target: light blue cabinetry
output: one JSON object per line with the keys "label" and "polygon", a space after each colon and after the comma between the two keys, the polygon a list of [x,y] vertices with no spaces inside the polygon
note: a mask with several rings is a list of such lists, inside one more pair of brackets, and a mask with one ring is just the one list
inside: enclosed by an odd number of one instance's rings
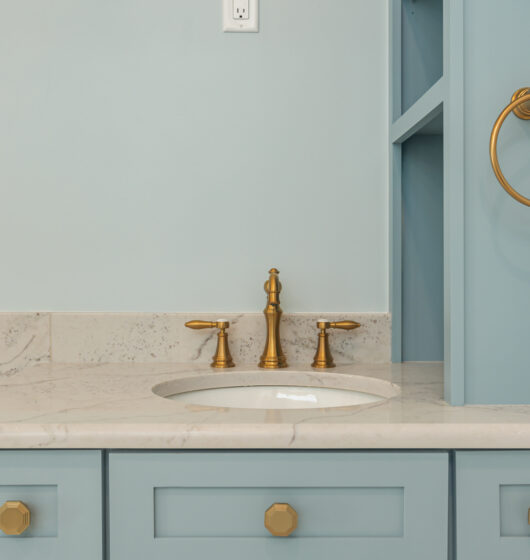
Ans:
{"label": "light blue cabinetry", "polygon": [[[392,344],[392,360],[397,361],[446,361],[446,385],[450,387],[451,372],[462,372],[462,357],[459,348],[459,290],[463,286],[457,285],[449,290],[460,273],[458,251],[452,238],[460,233],[458,217],[462,204],[452,194],[461,187],[447,173],[455,147],[446,140],[453,114],[452,107],[447,101],[447,93],[456,68],[451,63],[453,49],[456,45],[452,34],[455,28],[452,21],[458,18],[457,0],[390,0],[390,97],[391,211],[390,215]],[[460,237],[455,237],[456,245],[461,242]],[[449,391],[451,402],[456,400]]]}
{"label": "light blue cabinetry", "polygon": [[102,512],[102,467],[101,452],[95,451],[0,451],[0,505],[7,501],[22,501],[30,511],[31,521],[29,528],[19,536],[0,534],[0,559],[18,560],[101,560],[103,547]]}
{"label": "light blue cabinetry", "polygon": [[529,519],[530,497],[530,452],[522,451],[496,451],[492,452],[456,452],[456,482],[457,556],[458,560],[520,560],[530,557],[530,530]]}
{"label": "light blue cabinetry", "polygon": [[[308,560],[325,558],[342,559],[447,560],[449,551],[456,549],[458,560],[519,560],[530,556],[530,451],[482,451],[456,452],[454,480],[448,452],[367,452],[347,451],[289,452],[227,451],[109,452],[107,473],[99,451],[0,451],[0,505],[9,500],[22,501],[31,511],[31,525],[21,536],[0,535],[0,557],[27,560],[125,560],[192,558],[196,560],[234,558]],[[289,537],[273,537],[264,526],[265,511],[274,503],[289,503],[298,513],[298,526]],[[103,506],[104,481],[108,477],[107,518]],[[453,533],[452,502],[456,513]]]}
{"label": "light blue cabinetry", "polygon": [[[391,273],[391,307],[393,323],[393,360],[437,360],[443,344],[445,368],[445,398],[452,404],[530,404],[530,346],[525,342],[529,330],[530,300],[530,210],[513,199],[503,190],[493,173],[489,155],[489,143],[493,124],[516,90],[529,86],[527,23],[530,17],[529,0],[390,0],[390,15]],[[530,124],[510,114],[503,126],[498,141],[498,154],[505,177],[527,198],[530,191],[530,166],[527,155],[530,144]],[[424,195],[410,201],[420,183],[429,189],[442,182],[443,225]],[[442,250],[425,242],[443,236],[443,273],[439,270]],[[406,149],[406,143],[425,146],[423,151]],[[440,135],[439,141],[425,140],[425,135]],[[440,146],[435,153],[432,149],[436,141]],[[443,156],[443,177],[439,166]]]}
{"label": "light blue cabinetry", "polygon": [[[466,403],[530,403],[530,346],[528,342],[530,307],[530,209],[518,203],[503,190],[492,172],[488,149],[493,123],[518,88],[530,86],[528,23],[530,16],[530,2],[526,0],[464,0],[464,63],[466,71],[464,93],[466,229],[465,240],[466,267],[465,272],[465,339],[466,343],[465,376],[465,391]],[[499,161],[506,177],[523,195],[530,196],[530,123],[510,115],[501,129],[498,145]],[[488,325],[493,317],[496,325]]]}
{"label": "light blue cabinetry", "polygon": [[[205,452],[111,453],[109,459],[110,560],[130,560],[149,558],[172,560],[178,555],[184,558],[235,558],[307,560],[331,557],[338,560],[352,558],[410,560],[447,560],[448,504],[448,454],[443,452],[423,453],[385,453],[331,452]],[[273,537],[264,527],[265,510],[274,503],[289,503],[299,514],[298,528],[288,537]]]}

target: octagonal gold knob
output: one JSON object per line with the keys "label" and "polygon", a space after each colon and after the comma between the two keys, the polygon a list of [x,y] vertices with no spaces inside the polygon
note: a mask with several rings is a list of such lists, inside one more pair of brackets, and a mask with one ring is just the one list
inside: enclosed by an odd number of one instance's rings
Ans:
{"label": "octagonal gold knob", "polygon": [[6,501],[0,508],[0,530],[8,535],[20,535],[30,526],[30,512],[26,505],[20,501]]}
{"label": "octagonal gold knob", "polygon": [[275,503],[266,510],[265,515],[265,526],[270,533],[275,536],[286,537],[290,535],[297,527],[298,521],[298,515],[295,509],[286,503]]}

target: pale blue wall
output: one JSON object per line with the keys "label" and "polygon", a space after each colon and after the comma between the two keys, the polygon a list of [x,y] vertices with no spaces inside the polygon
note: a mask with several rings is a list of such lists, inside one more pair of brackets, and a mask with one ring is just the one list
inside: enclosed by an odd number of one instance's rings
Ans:
{"label": "pale blue wall", "polygon": [[222,34],[221,29],[221,0],[50,0],[0,1],[0,156],[2,271],[0,309],[220,311],[249,311],[263,308],[262,284],[271,265],[279,266],[284,284],[284,309],[291,311],[387,311],[387,3],[358,0],[261,0],[261,30],[259,34]]}

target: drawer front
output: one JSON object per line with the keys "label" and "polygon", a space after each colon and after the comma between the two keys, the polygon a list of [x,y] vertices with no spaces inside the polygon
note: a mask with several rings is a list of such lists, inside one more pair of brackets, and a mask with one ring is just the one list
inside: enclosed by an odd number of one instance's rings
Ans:
{"label": "drawer front", "polygon": [[[447,560],[448,504],[448,459],[446,453],[273,452],[184,452],[138,453],[112,452],[109,457],[110,547],[112,560],[133,560],[152,557],[158,560],[173,560],[178,555],[183,558],[234,558],[310,560],[332,555],[334,559],[351,558],[411,560],[420,559]],[[298,526],[289,537],[273,536],[264,526],[265,511],[274,503],[288,503],[298,514]]]}
{"label": "drawer front", "polygon": [[519,560],[530,557],[530,530],[529,519],[530,497],[530,453],[525,451],[513,451],[473,452],[456,453],[457,525],[457,556],[459,560],[474,560],[479,557],[483,560]]}
{"label": "drawer front", "polygon": [[101,453],[97,451],[0,451],[0,507],[6,502],[20,502],[29,510],[30,518],[29,527],[20,535],[6,534],[0,530],[0,559],[45,560],[101,560],[103,547],[102,536],[102,462]]}

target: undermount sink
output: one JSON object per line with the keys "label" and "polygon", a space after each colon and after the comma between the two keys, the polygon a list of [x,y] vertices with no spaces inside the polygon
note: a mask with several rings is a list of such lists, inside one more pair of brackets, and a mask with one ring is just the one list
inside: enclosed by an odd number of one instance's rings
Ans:
{"label": "undermount sink", "polygon": [[355,391],[314,387],[284,386],[252,386],[250,387],[233,387],[206,389],[176,394],[165,397],[184,403],[208,406],[215,406],[233,408],[283,409],[295,409],[318,408],[351,406],[375,402],[383,400],[384,397]]}
{"label": "undermount sink", "polygon": [[358,406],[383,401],[398,393],[396,386],[384,380],[361,376],[327,372],[323,373],[273,370],[264,372],[250,371],[195,374],[158,385],[153,388],[153,392],[157,395],[185,405],[226,408],[253,409],[308,409]]}

